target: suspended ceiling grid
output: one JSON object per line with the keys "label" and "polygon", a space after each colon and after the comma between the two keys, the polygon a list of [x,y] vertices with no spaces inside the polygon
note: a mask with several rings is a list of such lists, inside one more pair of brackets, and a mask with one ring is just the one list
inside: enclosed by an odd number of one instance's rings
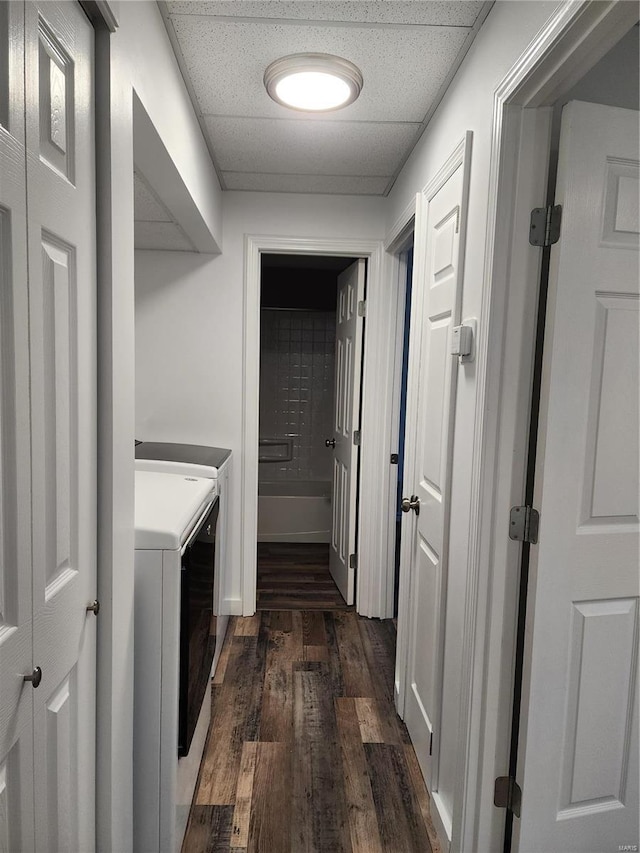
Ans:
{"label": "suspended ceiling grid", "polygon": [[[258,3],[253,0],[172,0],[159,4],[223,189],[283,192],[386,195],[424,129],[490,9],[492,2],[423,0],[362,2],[264,0]],[[365,81],[359,100],[344,109],[322,115],[298,114],[271,101],[262,83],[265,67],[281,56],[302,52],[331,53],[353,61],[361,70]]]}

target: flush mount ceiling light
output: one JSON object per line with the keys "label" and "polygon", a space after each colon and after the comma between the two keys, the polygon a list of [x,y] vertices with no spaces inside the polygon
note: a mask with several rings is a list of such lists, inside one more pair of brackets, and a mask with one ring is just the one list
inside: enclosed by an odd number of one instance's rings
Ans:
{"label": "flush mount ceiling light", "polygon": [[353,103],[359,95],[363,85],[363,79],[360,70],[352,63],[342,58],[328,54],[308,53],[287,56],[276,60],[267,67],[264,76],[264,83],[270,97],[278,103],[289,108],[302,111],[324,112],[341,108]]}

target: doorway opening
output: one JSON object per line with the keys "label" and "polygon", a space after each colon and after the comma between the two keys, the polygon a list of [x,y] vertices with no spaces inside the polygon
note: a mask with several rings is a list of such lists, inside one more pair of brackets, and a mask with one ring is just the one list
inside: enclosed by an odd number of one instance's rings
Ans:
{"label": "doorway opening", "polygon": [[[337,415],[344,395],[357,398],[357,427],[359,419],[361,364],[352,366],[352,379],[344,383],[345,350],[335,332],[340,323],[340,293],[349,269],[358,264],[355,258],[314,255],[262,254],[260,272],[260,343],[257,554],[257,609],[345,609],[353,604],[353,590],[344,585],[335,565],[345,523],[356,518],[357,487],[346,507],[341,478],[336,478],[336,432],[340,427]],[[357,485],[357,447],[355,451],[355,479]]]}

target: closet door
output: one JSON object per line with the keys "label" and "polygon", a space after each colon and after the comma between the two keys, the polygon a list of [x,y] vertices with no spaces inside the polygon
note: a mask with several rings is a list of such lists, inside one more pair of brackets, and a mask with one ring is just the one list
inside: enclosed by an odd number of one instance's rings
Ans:
{"label": "closet door", "polygon": [[32,850],[34,833],[32,720],[34,689],[22,679],[32,671],[32,612],[30,456],[27,260],[24,124],[24,8],[22,3],[0,3],[0,851]]}
{"label": "closet door", "polygon": [[87,608],[96,597],[96,295],[94,115],[93,86],[93,29],[78,4],[66,2],[27,3],[25,17],[27,191],[31,368],[33,556],[33,660],[42,670],[42,683],[34,695],[35,800],[38,805],[35,824],[37,848],[61,851],[91,851],[95,845],[95,760],[96,618]]}

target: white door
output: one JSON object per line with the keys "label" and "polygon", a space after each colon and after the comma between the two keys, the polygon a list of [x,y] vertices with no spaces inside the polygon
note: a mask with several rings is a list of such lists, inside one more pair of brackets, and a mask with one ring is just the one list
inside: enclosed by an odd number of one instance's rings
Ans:
{"label": "white door", "polygon": [[638,849],[638,691],[637,668],[639,568],[638,509],[638,323],[639,319],[638,210],[638,113],[574,101],[563,112],[556,202],[564,206],[560,242],[552,248],[535,503],[541,514],[539,545],[532,547],[522,729],[518,762],[522,799],[521,820],[513,822],[516,851],[594,851]]}
{"label": "white door", "polygon": [[[16,435],[19,495],[32,551],[19,568],[31,611],[27,650],[28,664],[12,674],[14,681],[37,666],[43,674],[38,689],[23,683],[21,695],[33,705],[33,770],[19,779],[19,785],[34,786],[34,809],[29,816],[36,850],[91,851],[95,845],[95,710],[96,618],[86,609],[96,596],[96,289],[93,67],[93,29],[77,3],[26,3],[20,45],[23,53],[26,115],[26,159],[16,177],[26,201],[27,263],[22,266],[14,286],[21,314],[13,313],[14,342],[3,337],[3,358],[21,368],[13,390],[25,412]],[[7,817],[0,811],[1,832],[12,839],[12,819],[21,813],[10,809]],[[17,229],[26,227],[15,216],[10,224]],[[2,498],[11,492],[5,479]],[[28,317],[22,305],[28,294]],[[30,341],[26,359],[23,339]],[[31,494],[30,507],[22,494]],[[8,761],[6,779],[13,772]]]}
{"label": "white door", "polygon": [[8,65],[0,77],[0,442],[0,851],[32,850],[34,842],[33,773],[33,699],[35,691],[23,682],[23,676],[32,670],[31,486],[30,473],[28,308],[24,125],[24,6],[18,3],[1,3],[0,8],[0,58],[8,57]]}
{"label": "white door", "polygon": [[358,305],[364,298],[366,262],[360,258],[338,277],[338,302],[337,306],[335,380],[333,489],[332,496],[332,529],[330,549],[330,571],[346,603],[350,605],[354,603],[355,582],[356,521],[357,505],[358,446],[354,445],[354,430],[359,429],[363,318],[359,316]]}
{"label": "white door", "polygon": [[459,323],[462,288],[463,245],[461,240],[465,175],[464,163],[460,160],[455,168],[426,200],[426,253],[419,261],[414,292],[420,294],[411,328],[420,343],[419,352],[412,357],[408,383],[417,389],[417,417],[407,435],[407,443],[413,446],[414,469],[405,471],[405,495],[410,491],[420,513],[405,516],[403,535],[410,537],[411,549],[407,671],[405,681],[405,721],[429,790],[437,793],[444,619],[447,591],[448,532],[451,461],[458,359],[450,354],[452,326]]}

